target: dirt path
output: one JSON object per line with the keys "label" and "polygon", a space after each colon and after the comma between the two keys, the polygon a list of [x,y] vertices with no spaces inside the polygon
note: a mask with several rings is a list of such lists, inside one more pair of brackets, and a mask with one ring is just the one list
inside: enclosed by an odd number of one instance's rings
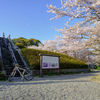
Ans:
{"label": "dirt path", "polygon": [[4,82],[0,82],[0,100],[100,100],[100,83],[95,82],[90,80],[91,77],[96,75],[100,75],[100,72],[98,71],[94,72],[96,73],[86,73],[70,75],[51,76],[46,76],[42,78],[38,78],[36,77],[31,81],[22,81],[18,78],[14,79],[14,81],[12,82],[7,82],[9,81]]}

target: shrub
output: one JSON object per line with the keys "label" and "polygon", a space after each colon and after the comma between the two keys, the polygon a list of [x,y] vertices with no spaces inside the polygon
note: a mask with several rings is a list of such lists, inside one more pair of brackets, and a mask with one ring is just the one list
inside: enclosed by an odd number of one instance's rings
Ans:
{"label": "shrub", "polygon": [[22,43],[25,47],[28,46],[29,46],[33,45],[38,46],[39,43],[42,43],[40,41],[32,38],[31,39],[27,39],[23,37],[19,37],[19,38],[14,39],[16,38],[12,39],[12,40],[14,44],[18,43]]}
{"label": "shrub", "polygon": [[98,65],[96,69],[99,70],[100,70],[100,67]]}
{"label": "shrub", "polygon": [[88,68],[88,65],[83,62],[76,59],[67,55],[59,53],[47,51],[46,50],[42,50],[30,49],[25,48],[21,50],[22,55],[25,57],[26,61],[28,61],[28,63],[32,69],[37,70],[41,69],[40,68],[40,58],[39,54],[43,54],[56,55],[60,56],[60,69],[77,69]]}
{"label": "shrub", "polygon": [[26,46],[21,43],[17,43],[14,45],[17,45],[20,49],[25,48],[25,47]]}
{"label": "shrub", "polygon": [[6,75],[5,77],[5,72],[0,72],[0,80],[7,80]]}

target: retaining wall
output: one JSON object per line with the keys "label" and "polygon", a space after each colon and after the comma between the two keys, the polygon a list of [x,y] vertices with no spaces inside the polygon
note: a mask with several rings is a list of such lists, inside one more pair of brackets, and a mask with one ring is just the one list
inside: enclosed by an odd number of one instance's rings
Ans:
{"label": "retaining wall", "polygon": [[[74,72],[78,73],[79,72],[84,72],[82,73],[86,72],[89,72],[91,70],[89,69],[60,69],[60,72]],[[59,71],[57,70],[43,70],[43,74],[48,73],[54,72],[55,73]],[[40,70],[35,70],[35,75],[40,75]]]}

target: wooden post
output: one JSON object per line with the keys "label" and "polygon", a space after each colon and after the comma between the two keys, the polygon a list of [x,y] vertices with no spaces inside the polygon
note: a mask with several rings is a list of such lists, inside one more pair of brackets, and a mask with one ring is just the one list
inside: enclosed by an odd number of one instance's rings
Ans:
{"label": "wooden post", "polygon": [[58,73],[60,76],[60,55],[59,58],[59,66]]}
{"label": "wooden post", "polygon": [[3,38],[5,38],[4,32],[3,34]]}
{"label": "wooden post", "polygon": [[8,39],[10,40],[10,35],[9,33]]}
{"label": "wooden post", "polygon": [[40,77],[43,77],[42,66],[42,57],[39,53],[40,57]]}

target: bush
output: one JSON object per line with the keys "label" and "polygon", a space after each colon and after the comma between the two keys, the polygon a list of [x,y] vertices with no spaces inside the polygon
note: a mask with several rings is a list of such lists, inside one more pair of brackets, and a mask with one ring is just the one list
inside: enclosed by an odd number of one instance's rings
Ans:
{"label": "bush", "polygon": [[22,55],[25,57],[26,61],[28,61],[28,63],[32,69],[37,70],[41,69],[40,68],[40,58],[39,54],[43,54],[56,55],[60,56],[60,69],[77,69],[88,68],[88,65],[85,63],[74,58],[64,54],[53,52],[48,51],[44,50],[29,49],[25,48],[21,50]]}
{"label": "bush", "polygon": [[100,70],[100,67],[98,65],[96,69],[99,70]]}
{"label": "bush", "polygon": [[0,80],[7,80],[6,75],[5,77],[5,72],[0,72]]}
{"label": "bush", "polygon": [[14,45],[17,45],[20,49],[25,48],[25,47],[26,46],[21,43],[17,43]]}
{"label": "bush", "polygon": [[16,38],[12,39],[12,40],[14,44],[18,43],[22,43],[25,47],[28,46],[34,45],[38,46],[39,43],[42,43],[40,41],[32,38],[31,39],[27,39],[23,37],[19,37],[19,38],[14,39]]}

